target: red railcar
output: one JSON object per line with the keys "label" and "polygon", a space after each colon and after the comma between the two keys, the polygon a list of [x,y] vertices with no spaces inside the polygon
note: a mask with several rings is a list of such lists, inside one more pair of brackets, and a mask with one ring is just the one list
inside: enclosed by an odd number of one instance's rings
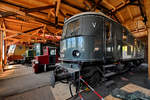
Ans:
{"label": "red railcar", "polygon": [[58,49],[56,47],[52,47],[47,46],[43,47],[43,55],[35,56],[35,58],[32,62],[32,66],[34,70],[35,73],[44,72],[45,71],[52,70],[56,67],[53,65],[58,62],[59,52],[58,54]]}

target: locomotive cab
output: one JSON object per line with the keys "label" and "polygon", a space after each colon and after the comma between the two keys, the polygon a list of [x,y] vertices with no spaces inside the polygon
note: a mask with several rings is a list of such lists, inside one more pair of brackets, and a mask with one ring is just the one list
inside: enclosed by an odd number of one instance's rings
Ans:
{"label": "locomotive cab", "polygon": [[42,53],[44,54],[36,56],[35,57],[35,58],[32,63],[32,67],[34,68],[34,72],[37,73],[49,70],[52,70],[56,67],[54,66],[58,61],[58,55],[57,48],[53,47],[45,46],[43,48],[43,52]]}

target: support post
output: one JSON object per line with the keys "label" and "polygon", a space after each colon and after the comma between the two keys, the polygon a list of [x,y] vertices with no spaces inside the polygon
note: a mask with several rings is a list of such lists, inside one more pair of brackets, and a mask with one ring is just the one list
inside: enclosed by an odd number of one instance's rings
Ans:
{"label": "support post", "polygon": [[150,81],[150,29],[148,29],[148,78]]}
{"label": "support post", "polygon": [[0,33],[0,72],[3,72],[3,34],[1,30]]}
{"label": "support post", "polygon": [[[8,64],[7,63],[7,40],[2,41],[5,43],[3,43],[4,47],[4,53],[3,51],[4,55],[4,65]],[[6,30],[6,26],[4,18],[3,20],[3,24],[2,25],[5,30]],[[2,31],[4,36],[3,37],[3,38],[6,37],[6,31]]]}
{"label": "support post", "polygon": [[144,5],[147,18],[147,24],[146,22],[147,27],[148,37],[148,78],[150,81],[150,7],[149,9],[150,4],[150,0],[144,0]]}

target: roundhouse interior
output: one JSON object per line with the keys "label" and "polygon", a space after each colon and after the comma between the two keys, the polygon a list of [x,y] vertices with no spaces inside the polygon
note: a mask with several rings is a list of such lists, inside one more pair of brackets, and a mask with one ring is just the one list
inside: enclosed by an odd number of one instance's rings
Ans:
{"label": "roundhouse interior", "polygon": [[121,98],[116,97],[113,95],[116,88],[132,93],[136,91],[141,91],[145,96],[150,96],[150,0],[0,0],[0,100],[92,100],[90,99],[97,100],[121,100]]}

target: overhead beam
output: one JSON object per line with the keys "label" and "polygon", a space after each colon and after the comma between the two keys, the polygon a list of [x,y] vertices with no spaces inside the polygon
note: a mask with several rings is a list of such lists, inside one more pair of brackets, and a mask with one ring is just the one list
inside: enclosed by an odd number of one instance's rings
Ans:
{"label": "overhead beam", "polygon": [[47,5],[49,6],[45,6],[33,8],[21,8],[20,10],[26,13],[37,12],[39,11],[48,9],[56,7],[53,5]]}
{"label": "overhead beam", "polygon": [[67,2],[68,1],[63,0],[60,2],[70,6],[79,10],[83,12],[86,12],[87,10],[79,7]]}
{"label": "overhead beam", "polygon": [[10,11],[6,12],[0,11],[0,17],[5,18],[10,16],[14,16],[17,15],[17,14],[13,12],[8,12]]}
{"label": "overhead beam", "polygon": [[32,32],[33,31],[43,28],[43,26],[39,26],[41,27],[34,28],[23,32],[24,33]]}
{"label": "overhead beam", "polygon": [[116,7],[109,3],[105,0],[102,1],[114,10],[111,11],[117,10],[116,9]]}
{"label": "overhead beam", "polygon": [[40,27],[35,28],[22,32],[20,32],[12,30],[1,28],[0,29],[1,30],[8,32],[15,33],[14,35],[11,35],[4,38],[4,40],[15,37],[19,35],[23,35],[29,32],[30,32],[34,31],[43,27],[44,26],[40,26]]}
{"label": "overhead beam", "polygon": [[60,7],[61,1],[62,0],[57,0],[56,5],[55,18],[55,24],[58,25],[58,16]]}
{"label": "overhead beam", "polygon": [[[45,20],[41,18],[34,16],[30,14],[25,14],[28,16],[32,18],[36,21],[40,22],[41,23],[45,23],[43,24],[49,25],[55,27],[56,26],[55,23],[53,23],[47,20]],[[57,28],[62,29],[63,27],[64,26],[58,25],[57,24]]]}
{"label": "overhead beam", "polygon": [[9,18],[4,18],[5,21],[8,21],[17,23],[29,25],[40,26],[44,25],[40,23],[36,23],[32,22],[32,23],[20,20]]}

